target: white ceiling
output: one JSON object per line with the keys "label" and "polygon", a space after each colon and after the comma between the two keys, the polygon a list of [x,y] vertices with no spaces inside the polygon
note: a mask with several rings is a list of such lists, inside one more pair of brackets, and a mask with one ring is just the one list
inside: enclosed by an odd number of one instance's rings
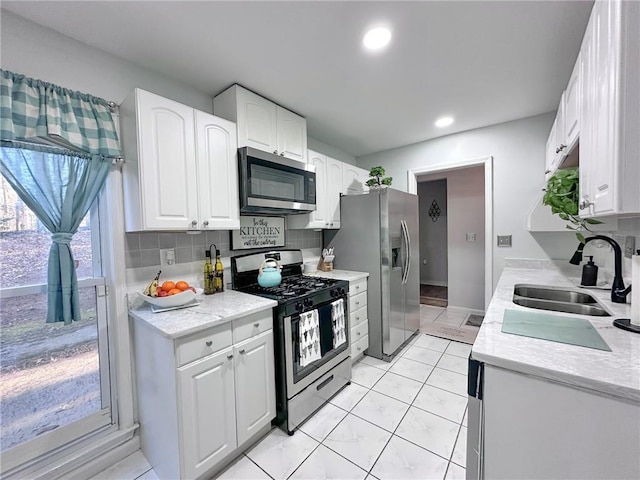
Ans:
{"label": "white ceiling", "polygon": [[[457,132],[556,110],[577,55],[592,5],[591,1],[362,2],[348,1],[247,2],[243,1],[219,2],[115,2],[2,1],[2,8],[90,45],[183,82],[212,96],[237,82],[306,117],[310,136],[358,156]],[[361,36],[369,26],[382,23],[392,27],[393,41],[383,53],[369,54],[361,48]],[[445,114],[456,117],[455,124],[444,129],[433,127],[433,121]]]}

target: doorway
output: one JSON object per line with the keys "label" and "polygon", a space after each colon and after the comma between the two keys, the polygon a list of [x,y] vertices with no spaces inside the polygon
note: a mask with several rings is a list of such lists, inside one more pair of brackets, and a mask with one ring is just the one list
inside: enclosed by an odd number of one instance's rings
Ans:
{"label": "doorway", "polygon": [[436,180],[420,181],[418,185],[420,238],[420,305],[429,305],[437,307],[448,307],[448,257],[447,220],[447,178]]}

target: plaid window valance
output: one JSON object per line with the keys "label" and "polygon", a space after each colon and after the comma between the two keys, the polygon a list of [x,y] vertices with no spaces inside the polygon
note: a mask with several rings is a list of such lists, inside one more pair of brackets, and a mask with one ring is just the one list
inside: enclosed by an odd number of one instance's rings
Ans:
{"label": "plaid window valance", "polygon": [[96,155],[108,157],[117,157],[121,156],[115,125],[108,102],[103,99],[71,90],[5,70],[0,70],[0,140],[52,144]]}

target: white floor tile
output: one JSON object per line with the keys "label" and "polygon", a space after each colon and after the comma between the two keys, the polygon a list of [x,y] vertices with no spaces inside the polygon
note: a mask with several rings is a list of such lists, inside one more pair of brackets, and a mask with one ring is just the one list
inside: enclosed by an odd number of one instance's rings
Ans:
{"label": "white floor tile", "polygon": [[303,424],[299,429],[313,438],[320,442],[330,433],[347,414],[348,412],[330,403],[327,403]]}
{"label": "white floor tile", "polygon": [[367,476],[367,472],[321,444],[289,478],[293,480],[362,480]]}
{"label": "white floor tile", "polygon": [[325,440],[323,444],[367,471],[371,469],[375,461],[391,436],[390,433],[374,425],[351,414],[349,414],[331,433]]}
{"label": "white floor tile", "polygon": [[369,389],[355,383],[345,386],[337,395],[330,399],[330,403],[339,407],[344,410],[349,411],[365,396]]}
{"label": "white floor tile", "polygon": [[238,460],[231,465],[216,478],[218,480],[268,480],[271,478],[246,456],[242,455]]}
{"label": "white floor tile", "polygon": [[152,469],[151,466],[140,450],[137,451],[99,473],[94,476],[91,480],[119,480],[124,478],[129,479],[135,479]]}
{"label": "white floor tile", "polygon": [[379,369],[366,364],[361,362],[360,362],[353,366],[352,371],[352,381],[358,384],[367,388],[370,388],[384,375],[385,371]]}
{"label": "white floor tile", "polygon": [[452,393],[426,384],[421,390],[414,401],[412,405],[421,409],[440,416],[459,424],[462,421],[467,404],[467,399],[458,395]]}
{"label": "white floor tile", "polygon": [[281,430],[276,428],[269,433],[266,437],[245,454],[272,477],[277,480],[288,478],[313,450],[317,447],[319,443],[301,431],[298,431],[291,437]]}
{"label": "white floor tile", "polygon": [[448,340],[424,334],[419,334],[418,338],[414,344],[415,345],[432,350],[440,352],[444,352],[446,348],[449,344],[451,340]]}
{"label": "white floor tile", "polygon": [[472,346],[464,343],[458,342],[451,342],[444,353],[461,357],[468,359],[469,355],[470,355]]}
{"label": "white floor tile", "polygon": [[396,430],[397,435],[447,459],[451,457],[460,425],[419,409],[415,407],[411,407]]}
{"label": "white floor tile", "polygon": [[435,366],[429,365],[402,357],[398,359],[388,371],[424,383]]}
{"label": "white floor tile", "polygon": [[358,403],[351,413],[360,417],[388,431],[393,432],[396,428],[409,407],[407,404],[372,390]]}
{"label": "white floor tile", "polygon": [[443,479],[446,471],[448,462],[434,454],[408,442],[394,435],[373,468],[372,473],[381,480],[390,480],[395,479],[399,480],[418,479],[422,480],[429,479]]}
{"label": "white floor tile", "polygon": [[135,479],[136,480],[160,480],[158,476],[153,469],[146,472],[140,476]]}
{"label": "white floor tile", "polygon": [[468,359],[458,356],[451,355],[446,353],[442,355],[442,356],[437,365],[437,367],[441,368],[461,374],[466,375],[468,370]]}
{"label": "white floor tile", "polygon": [[371,474],[368,474],[365,480],[379,480],[379,479]]}
{"label": "white floor tile", "polygon": [[467,427],[468,407],[465,411],[465,412],[462,423],[463,426]]}
{"label": "white floor tile", "polygon": [[451,459],[451,461],[457,464],[462,467],[466,467],[466,458],[467,436],[467,427],[461,427],[460,430]]}
{"label": "white floor tile", "polygon": [[468,315],[469,314],[463,313],[454,312],[446,310],[436,318],[434,322],[444,324],[455,326],[461,326],[465,321]]}
{"label": "white floor tile", "polygon": [[436,365],[440,358],[442,353],[431,350],[426,349],[418,346],[412,346],[404,353],[403,358],[406,358],[430,365]]}
{"label": "white floor tile", "polygon": [[457,394],[466,397],[467,395],[467,376],[439,368],[434,368],[434,369],[426,382],[427,385],[431,385]]}
{"label": "white floor tile", "polygon": [[422,387],[422,383],[399,375],[388,371],[374,386],[372,389],[406,403],[411,404]]}
{"label": "white floor tile", "polygon": [[463,468],[453,463],[450,463],[446,475],[445,480],[466,480],[466,470]]}
{"label": "white floor tile", "polygon": [[387,362],[370,356],[364,355],[361,361],[361,362],[374,367],[387,371],[391,367],[392,363],[393,362]]}

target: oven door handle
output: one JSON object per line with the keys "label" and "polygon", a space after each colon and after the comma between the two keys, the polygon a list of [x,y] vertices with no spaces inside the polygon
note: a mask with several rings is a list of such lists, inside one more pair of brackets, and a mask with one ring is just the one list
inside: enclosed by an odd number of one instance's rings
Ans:
{"label": "oven door handle", "polygon": [[331,374],[330,376],[317,386],[316,389],[318,391],[320,390],[329,384],[334,378],[333,374],[332,376]]}

